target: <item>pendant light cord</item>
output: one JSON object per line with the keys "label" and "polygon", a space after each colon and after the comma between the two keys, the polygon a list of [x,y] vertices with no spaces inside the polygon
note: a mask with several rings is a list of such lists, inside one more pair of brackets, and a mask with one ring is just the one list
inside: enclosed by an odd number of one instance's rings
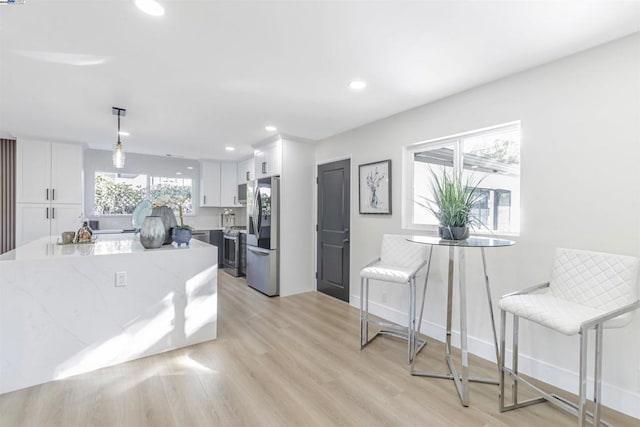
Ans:
{"label": "pendant light cord", "polygon": [[120,145],[121,145],[120,136],[120,124],[121,110],[118,110],[118,127],[117,140],[117,144]]}

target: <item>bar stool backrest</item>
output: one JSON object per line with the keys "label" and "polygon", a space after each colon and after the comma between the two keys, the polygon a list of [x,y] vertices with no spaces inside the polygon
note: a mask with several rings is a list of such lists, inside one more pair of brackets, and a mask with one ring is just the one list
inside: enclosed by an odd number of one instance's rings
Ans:
{"label": "bar stool backrest", "polygon": [[381,256],[381,263],[385,265],[400,267],[416,267],[425,261],[428,255],[428,245],[420,244],[407,241],[408,236],[404,235],[397,235],[385,234],[382,239]]}
{"label": "bar stool backrest", "polygon": [[636,257],[572,249],[558,248],[555,254],[549,291],[555,297],[608,312],[636,301],[639,293],[638,284],[638,276],[640,260]]}

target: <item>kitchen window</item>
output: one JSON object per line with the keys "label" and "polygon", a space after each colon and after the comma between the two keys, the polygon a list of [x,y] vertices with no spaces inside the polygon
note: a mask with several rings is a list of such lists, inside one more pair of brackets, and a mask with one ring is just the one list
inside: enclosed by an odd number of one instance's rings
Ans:
{"label": "kitchen window", "polygon": [[[194,214],[193,201],[192,195],[194,194],[193,182],[192,178],[179,178],[173,177],[151,176],[145,174],[102,172],[95,172],[95,182],[94,215],[130,215],[141,201],[148,199],[153,203],[160,200],[175,201],[185,198],[184,211],[186,215]],[[171,206],[176,214],[178,214],[178,207]]]}
{"label": "kitchen window", "polygon": [[493,233],[518,234],[520,229],[520,121],[428,141],[406,147],[406,157],[405,164],[411,166],[405,170],[405,182],[411,183],[405,190],[406,197],[403,206],[403,227],[408,228],[433,230],[439,223],[427,207],[432,199],[431,190],[432,171],[440,175],[444,170],[449,174],[462,174],[463,178],[471,177],[472,182],[480,181],[477,190],[479,197],[473,208],[474,220],[472,224],[475,233]]}

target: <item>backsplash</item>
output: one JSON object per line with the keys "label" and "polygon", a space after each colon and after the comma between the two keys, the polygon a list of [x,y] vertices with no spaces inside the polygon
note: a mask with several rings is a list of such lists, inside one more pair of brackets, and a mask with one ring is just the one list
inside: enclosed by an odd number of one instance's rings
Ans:
{"label": "backsplash", "polygon": [[[198,209],[198,215],[192,216],[185,216],[184,220],[185,224],[190,226],[197,230],[218,228],[222,226],[222,214],[224,210],[232,210],[235,214],[235,225],[239,226],[246,225],[246,207],[226,208],[210,208],[202,207]],[[128,229],[132,228],[131,215],[124,215],[120,216],[90,216],[89,219],[99,221],[99,229],[105,230],[110,229]]]}

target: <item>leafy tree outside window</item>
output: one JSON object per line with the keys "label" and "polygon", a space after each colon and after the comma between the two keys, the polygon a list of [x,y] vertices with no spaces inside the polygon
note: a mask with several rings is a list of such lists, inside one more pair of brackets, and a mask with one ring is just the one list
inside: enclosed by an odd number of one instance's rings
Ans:
{"label": "leafy tree outside window", "polygon": [[[160,200],[167,202],[174,202],[186,197],[187,199],[184,205],[184,214],[194,214],[192,197],[193,191],[193,179],[187,178],[150,177],[143,174],[134,174],[95,172],[95,188],[94,215],[130,215],[141,201],[148,199],[152,202]],[[171,208],[178,214],[177,206],[170,204]]]}

